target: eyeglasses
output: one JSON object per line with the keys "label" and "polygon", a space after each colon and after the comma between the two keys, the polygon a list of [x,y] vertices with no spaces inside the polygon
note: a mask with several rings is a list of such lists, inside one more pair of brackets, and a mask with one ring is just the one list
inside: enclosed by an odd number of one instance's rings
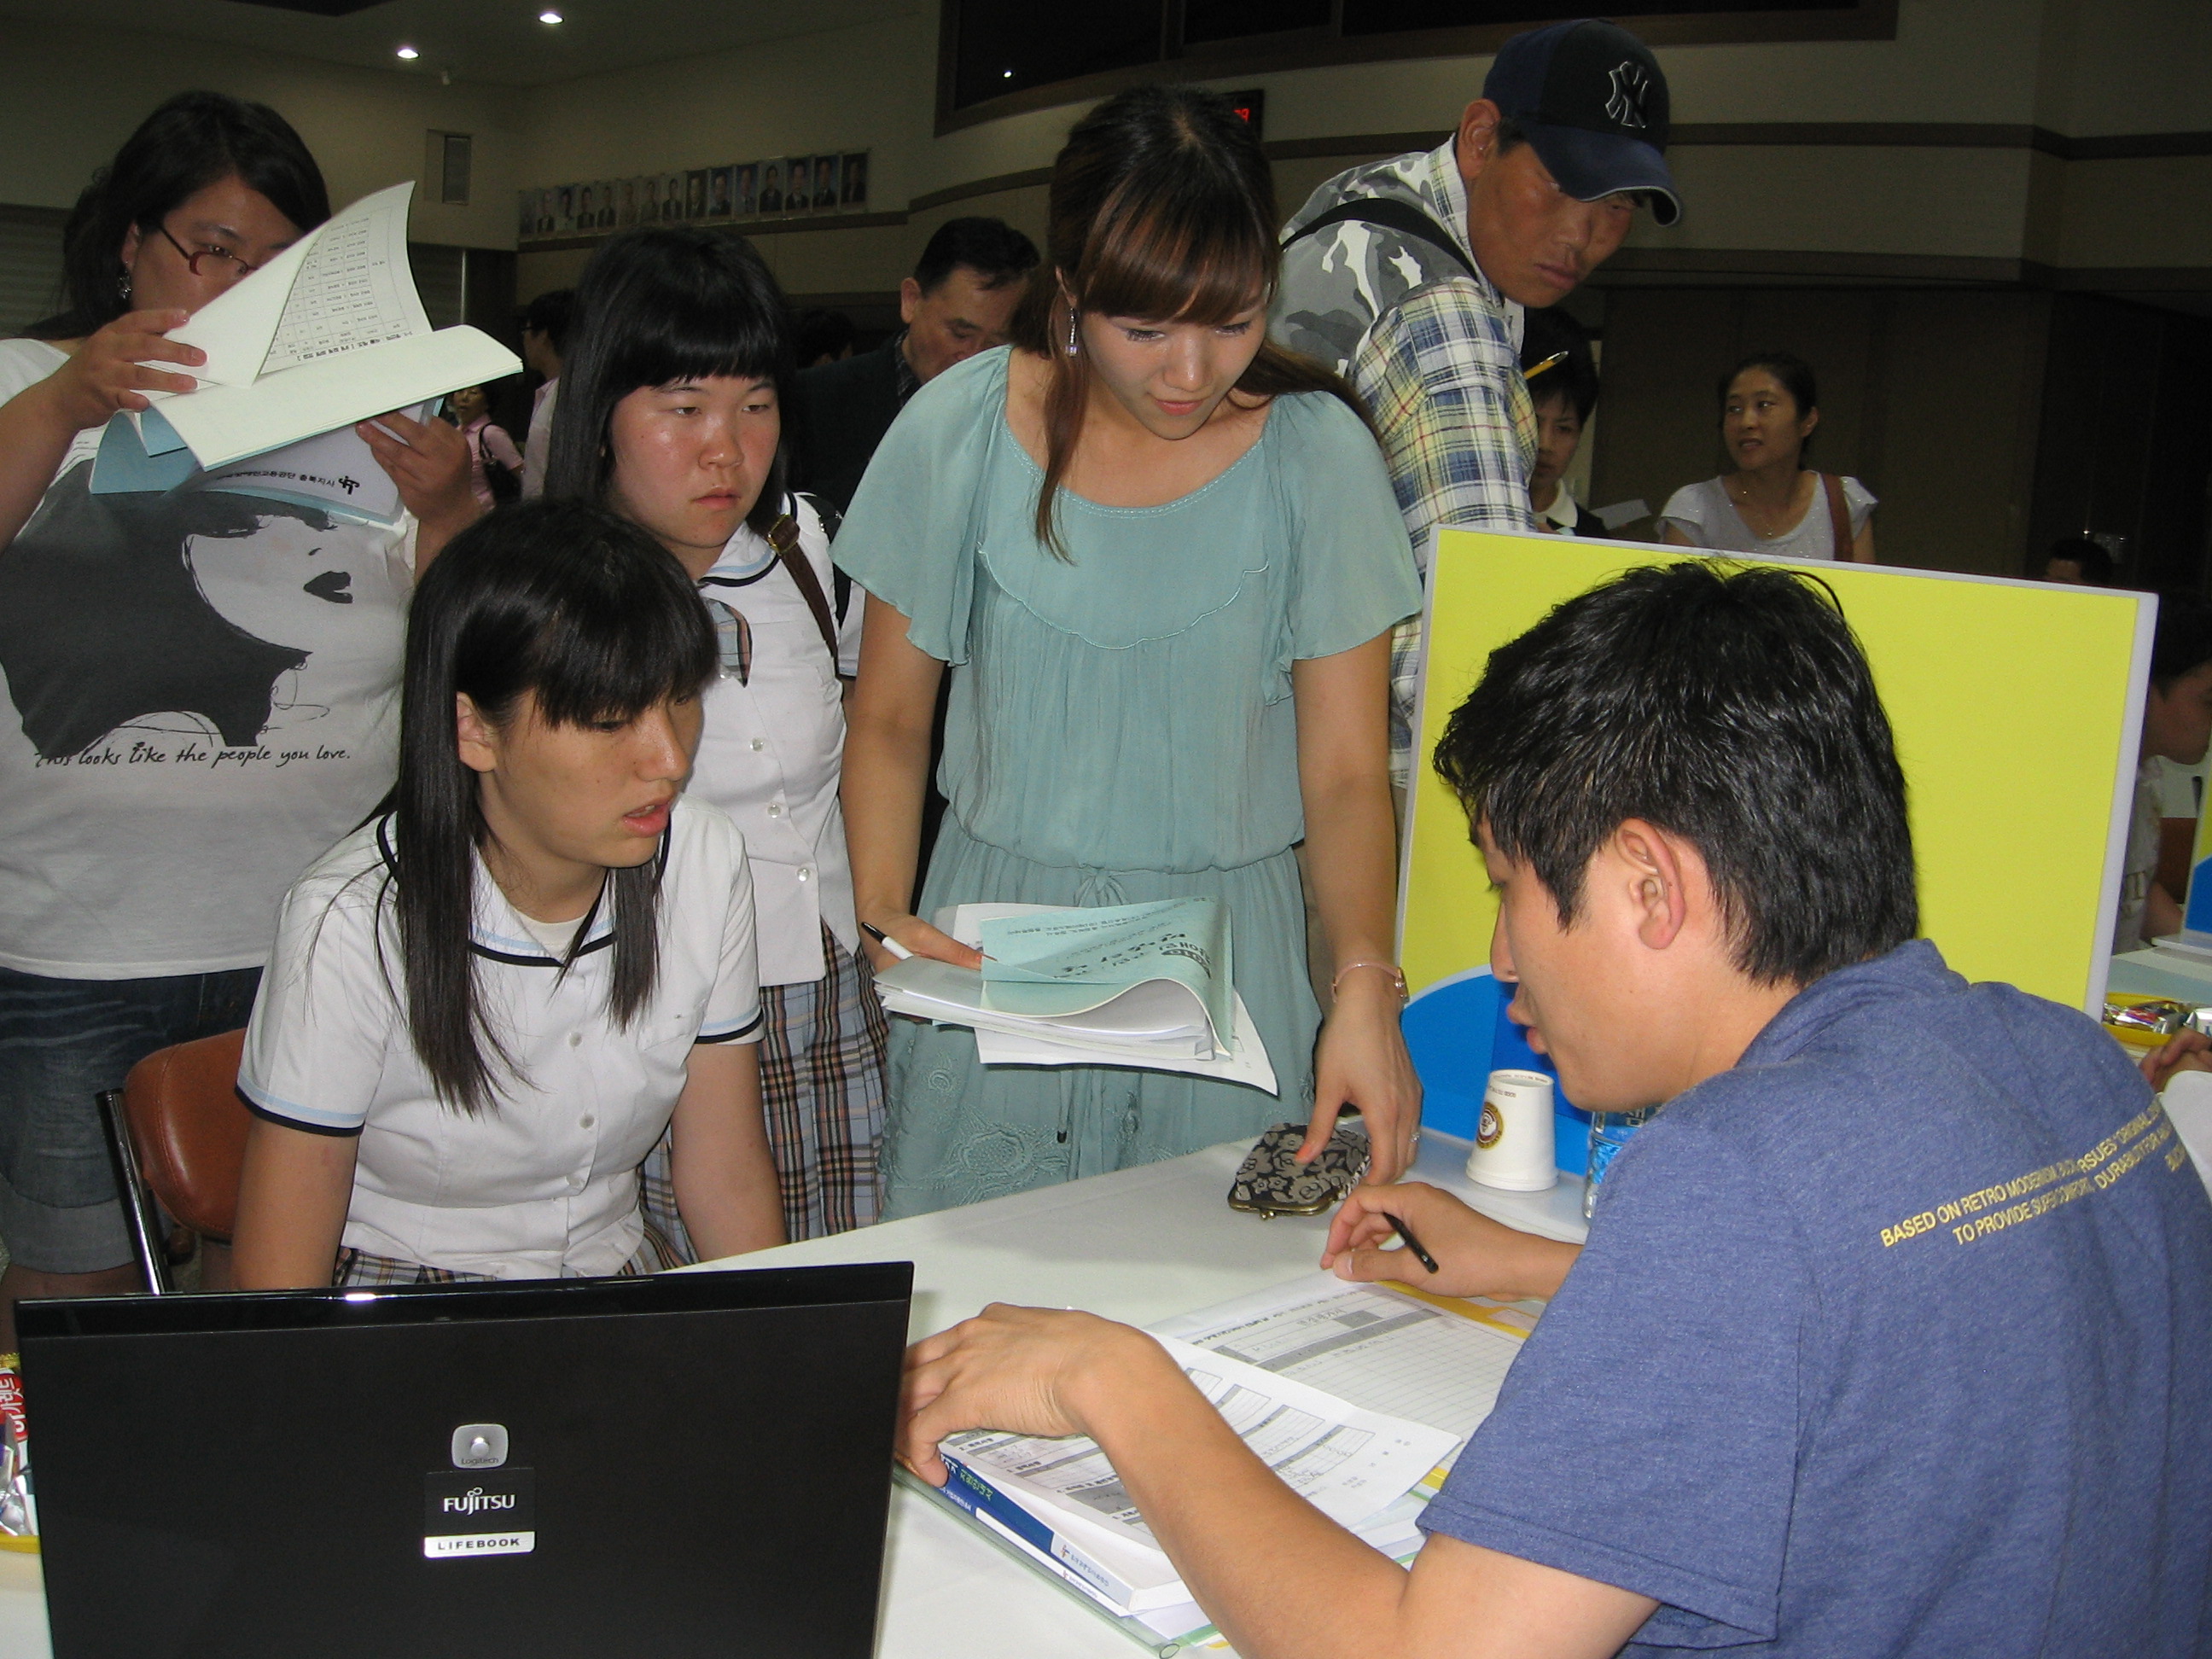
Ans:
{"label": "eyeglasses", "polygon": [[[163,226],[157,226],[162,234],[183,258],[194,277],[200,278],[210,276],[230,276],[234,282],[261,268],[220,247],[212,247],[196,252],[189,251]],[[203,268],[205,261],[213,268]]]}

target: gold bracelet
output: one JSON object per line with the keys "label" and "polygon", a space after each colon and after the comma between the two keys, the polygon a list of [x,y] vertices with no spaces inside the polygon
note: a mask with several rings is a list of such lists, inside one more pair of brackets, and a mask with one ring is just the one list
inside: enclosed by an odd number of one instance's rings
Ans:
{"label": "gold bracelet", "polygon": [[1390,975],[1401,1005],[1409,1000],[1409,992],[1402,969],[1394,963],[1378,960],[1360,959],[1341,965],[1331,983],[1331,995],[1334,1001],[1343,978],[1349,973],[1361,968],[1376,969]]}

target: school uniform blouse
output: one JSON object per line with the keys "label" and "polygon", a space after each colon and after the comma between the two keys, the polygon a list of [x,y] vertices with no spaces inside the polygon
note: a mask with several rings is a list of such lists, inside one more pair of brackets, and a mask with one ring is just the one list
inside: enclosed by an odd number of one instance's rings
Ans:
{"label": "school uniform blouse", "polygon": [[[742,525],[697,587],[715,619],[726,659],[736,653],[732,614],[744,617],[751,648],[742,679],[731,660],[705,693],[702,732],[687,794],[726,811],[741,830],[752,875],[761,984],[813,984],[828,972],[822,941],[824,925],[848,952],[858,948],[854,891],[838,793],[845,729],[841,675],[857,674],[864,605],[853,593],[840,624],[835,659],[793,577],[763,537]],[[812,507],[799,503],[799,548],[834,608],[835,581],[826,532]]]}
{"label": "school uniform blouse", "polygon": [[290,889],[247,1032],[239,1087],[256,1115],[292,1128],[361,1139],[343,1244],[373,1253],[504,1279],[613,1273],[632,1257],[642,1237],[636,1170],[670,1122],[695,1042],[757,1040],[761,1018],[755,972],[752,902],[743,839],[726,816],[706,805],[678,799],[665,841],[659,919],[659,972],[653,995],[629,1026],[616,1027],[609,1015],[613,917],[600,914],[566,970],[534,939],[478,862],[471,944],[479,998],[518,1074],[495,1073],[493,1108],[472,1115],[440,1102],[408,1036],[400,986],[401,942],[388,888],[392,852],[388,817],[363,827],[333,848]]}

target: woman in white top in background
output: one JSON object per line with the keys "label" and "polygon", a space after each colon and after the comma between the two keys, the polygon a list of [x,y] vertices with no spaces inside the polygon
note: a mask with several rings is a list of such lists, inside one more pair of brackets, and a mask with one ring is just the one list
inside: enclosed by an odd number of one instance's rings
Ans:
{"label": "woman in white top in background", "polygon": [[[714,637],[687,583],[648,536],[613,515],[574,502],[525,504],[490,516],[455,540],[417,590],[409,618],[398,781],[379,814],[321,858],[289,892],[249,1029],[238,1084],[252,1111],[234,1235],[236,1279],[246,1288],[628,1274],[782,1243],[775,1182],[762,1126],[756,1049],[760,1022],[744,841],[723,813],[679,797],[701,728],[700,692],[715,672]],[[670,1206],[649,1163],[673,1124]]]}
{"label": "woman in white top in background", "polygon": [[596,254],[579,280],[549,459],[547,496],[598,501],[643,527],[673,555],[696,584],[720,641],[720,674],[704,692],[704,727],[689,793],[727,811],[744,834],[753,880],[764,1020],[761,1065],[767,1127],[781,1181],[785,1224],[794,1239],[845,1231],[878,1219],[877,1161],[883,1127],[886,1024],[860,942],[839,791],[845,736],[843,688],[858,666],[862,608],[830,567],[827,531],[812,503],[789,492],[779,410],[793,371],[794,346],[787,300],[747,240],[703,228],[653,226],[615,236]]}
{"label": "woman in white top in background", "polygon": [[148,409],[151,392],[191,393],[203,354],[173,331],[330,216],[325,179],[297,133],[271,109],[212,92],[184,92],[152,112],[84,190],[63,234],[68,310],[0,344],[0,1237],[10,1260],[0,1284],[0,1352],[12,1349],[15,1298],[121,1293],[140,1283],[94,1100],[155,1049],[237,1028],[250,1006],[283,890],[302,868],[367,813],[392,782],[403,621],[413,574],[476,515],[464,440],[450,425],[390,414],[360,434],[406,509],[397,525],[352,523],[295,501],[179,488],[94,494],[92,463],[112,416]]}
{"label": "woman in white top in background", "polygon": [[1747,358],[1720,383],[1721,433],[1736,471],[1674,491],[1659,517],[1664,540],[1675,545],[1782,556],[1873,562],[1875,557],[1871,519],[1877,500],[1856,479],[1805,469],[1803,457],[1820,418],[1815,378],[1809,365],[1789,353],[1767,352]]}

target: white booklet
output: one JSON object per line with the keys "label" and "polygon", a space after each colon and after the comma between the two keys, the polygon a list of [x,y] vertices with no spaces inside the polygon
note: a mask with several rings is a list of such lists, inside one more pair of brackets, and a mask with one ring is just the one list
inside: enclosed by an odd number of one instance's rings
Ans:
{"label": "white booklet", "polygon": [[[1419,1517],[1474,1429],[1489,1413],[1507,1371],[1542,1311],[1542,1303],[1437,1297],[1395,1286],[1354,1285],[1320,1272],[1152,1326],[1153,1334],[1260,1455],[1306,1498],[1382,1553],[1408,1565],[1422,1546]],[[1095,1442],[969,1431],[942,1443],[953,1479],[932,1494],[958,1506],[1007,1548],[1073,1589],[1158,1651],[1226,1650],[1141,1522]]]}
{"label": "white booklet", "polygon": [[955,938],[999,958],[981,972],[920,957],[902,961],[876,976],[886,1010],[975,1030],[981,1064],[1116,1065],[1189,1073],[1276,1091],[1276,1079],[1258,1030],[1229,978],[1227,919],[1216,901],[1200,899],[1133,906],[1081,908],[1011,904],[964,904],[938,914],[937,925]]}
{"label": "white booklet", "polygon": [[[190,393],[152,392],[167,426],[205,468],[213,469],[457,390],[520,372],[520,361],[487,335],[465,325],[433,331],[415,287],[405,247],[411,181],[374,192],[341,212],[200,310],[169,337],[202,349],[208,362],[189,371],[200,384]],[[162,453],[141,421],[149,454]],[[177,364],[150,365],[177,373]]]}
{"label": "white booklet", "polygon": [[[1415,1487],[1454,1450],[1458,1437],[1443,1430],[1359,1407],[1292,1378],[1162,1335],[1161,1343],[1249,1448],[1297,1492],[1341,1524],[1352,1528],[1383,1512]],[[1017,1505],[1053,1534],[1053,1558],[1081,1571],[1119,1613],[1140,1613],[1188,1604],[1188,1593],[1099,1446],[1085,1437],[1055,1439],[977,1430],[953,1436],[942,1445],[943,1455],[970,1475],[962,1485],[970,1496]]]}

